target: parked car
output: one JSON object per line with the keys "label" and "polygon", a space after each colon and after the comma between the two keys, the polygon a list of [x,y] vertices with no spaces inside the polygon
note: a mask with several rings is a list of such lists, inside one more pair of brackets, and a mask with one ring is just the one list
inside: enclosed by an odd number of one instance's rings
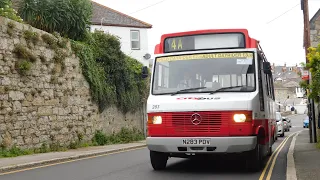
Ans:
{"label": "parked car", "polygon": [[289,120],[285,117],[282,117],[283,123],[284,123],[283,128],[285,132],[286,132],[290,131],[290,127],[288,121]]}
{"label": "parked car", "polygon": [[286,117],[289,127],[290,128],[292,128],[292,123],[290,118]]}
{"label": "parked car", "polygon": [[276,112],[276,119],[278,131],[278,132],[277,134],[281,136],[279,137],[284,137],[284,125],[281,114],[280,112]]}
{"label": "parked car", "polygon": [[309,118],[310,117],[306,116],[303,122],[303,128],[308,128],[309,126]]}

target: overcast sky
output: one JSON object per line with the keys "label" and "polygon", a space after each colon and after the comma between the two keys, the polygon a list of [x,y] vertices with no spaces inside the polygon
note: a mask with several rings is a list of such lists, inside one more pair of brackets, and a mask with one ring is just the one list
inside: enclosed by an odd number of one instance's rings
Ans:
{"label": "overcast sky", "polygon": [[[149,42],[149,52],[153,55],[154,47],[159,42],[161,34],[174,32],[194,30],[207,29],[238,28],[245,28],[249,30],[250,36],[261,41],[261,45],[266,54],[268,61],[276,63],[276,65],[282,65],[286,62],[288,66],[305,61],[303,46],[303,16],[300,4],[300,0],[195,0],[102,0],[93,0],[99,3],[146,22],[153,25],[153,28],[149,30],[148,36]],[[309,0],[309,16],[310,20],[320,7],[320,0]]]}

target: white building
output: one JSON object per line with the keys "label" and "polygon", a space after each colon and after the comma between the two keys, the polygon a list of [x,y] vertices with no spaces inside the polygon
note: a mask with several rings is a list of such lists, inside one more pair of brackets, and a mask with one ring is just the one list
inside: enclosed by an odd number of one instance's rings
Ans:
{"label": "white building", "polygon": [[93,3],[93,11],[92,24],[90,28],[91,32],[93,32],[96,30],[100,30],[117,36],[120,38],[121,46],[121,50],[126,54],[136,59],[141,62],[145,66],[149,66],[149,61],[150,55],[154,51],[148,49],[148,29],[152,29],[152,25],[132,17],[100,4],[96,2],[92,1]]}

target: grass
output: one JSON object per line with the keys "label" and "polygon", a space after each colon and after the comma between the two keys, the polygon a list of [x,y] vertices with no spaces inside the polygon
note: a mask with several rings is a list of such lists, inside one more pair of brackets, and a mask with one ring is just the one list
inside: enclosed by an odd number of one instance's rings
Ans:
{"label": "grass", "polygon": [[123,144],[143,140],[145,139],[143,133],[142,133],[136,129],[132,129],[132,130],[126,128],[122,128],[120,132],[111,135],[107,135],[105,134],[101,131],[96,131],[96,132],[94,136],[90,142],[83,142],[83,135],[79,134],[78,133],[78,138],[77,140],[72,142],[67,146],[62,146],[58,143],[53,143],[48,145],[44,142],[41,147],[36,149],[21,149],[14,145],[14,146],[8,149],[4,147],[0,147],[0,158],[4,158],[17,157],[19,156],[35,154],[53,152],[61,152],[66,151],[70,149],[75,149],[88,147],[93,146],[99,146],[115,144]]}

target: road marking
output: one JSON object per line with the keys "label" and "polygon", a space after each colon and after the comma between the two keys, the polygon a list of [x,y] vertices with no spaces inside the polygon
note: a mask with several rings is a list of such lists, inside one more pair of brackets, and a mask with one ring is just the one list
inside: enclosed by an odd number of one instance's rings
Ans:
{"label": "road marking", "polygon": [[[267,170],[272,159],[275,159],[273,158],[275,155],[277,156],[279,155],[276,155],[278,151],[279,152],[280,152],[282,148],[289,138],[295,134],[294,132],[293,134],[291,134],[285,138],[283,140],[272,154],[263,170],[260,176],[259,180],[263,180],[264,178],[264,176]],[[271,169],[272,168],[270,168],[269,173]]]}
{"label": "road marking", "polygon": [[95,158],[100,157],[116,154],[123,153],[123,152],[127,152],[131,151],[138,150],[146,148],[147,147],[141,147],[137,148],[121,151],[110,153],[94,156],[87,157],[73,160],[66,161],[55,163],[39,166],[28,168],[26,168],[19,170],[12,171],[1,173],[0,172],[0,176],[16,173],[21,172],[37,169],[47,167],[63,164],[84,160],[91,159]]}
{"label": "road marking", "polygon": [[290,137],[294,136],[295,135],[301,131],[297,131],[299,132],[296,132],[292,134],[289,135],[289,138],[286,139],[285,141],[281,146],[281,147],[277,152],[274,158],[273,159],[273,160],[267,175],[266,180],[270,180],[275,164],[276,161],[279,154],[285,145],[287,141],[288,141]]}
{"label": "road marking", "polygon": [[267,168],[268,168],[271,161],[279,149],[285,141],[286,140],[292,136],[290,135],[288,136],[284,139],[283,140],[272,154],[264,168],[260,176],[259,180],[263,180],[264,178],[264,176],[266,172]]}
{"label": "road marking", "polygon": [[295,163],[293,155],[295,146],[296,138],[302,131],[305,131],[303,130],[302,130],[293,137],[291,144],[289,148],[289,151],[287,155],[287,171],[286,176],[287,178],[285,179],[290,180],[297,180],[296,170],[295,165]]}

